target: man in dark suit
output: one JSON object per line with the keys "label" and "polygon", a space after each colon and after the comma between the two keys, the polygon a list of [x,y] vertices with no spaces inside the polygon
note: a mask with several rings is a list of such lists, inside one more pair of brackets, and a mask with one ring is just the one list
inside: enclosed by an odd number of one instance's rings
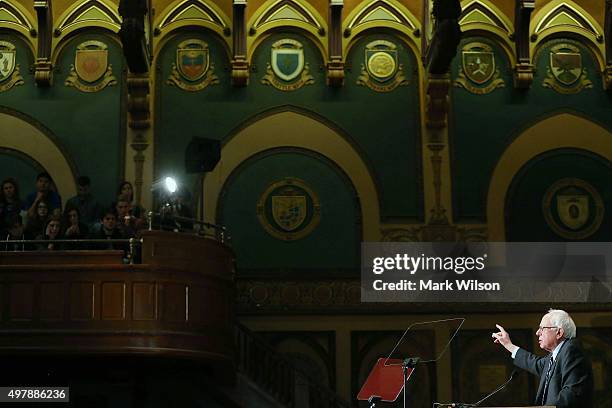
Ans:
{"label": "man in dark suit", "polygon": [[576,338],[576,325],[566,311],[551,309],[543,317],[536,333],[541,348],[550,353],[544,357],[539,357],[513,344],[508,334],[501,325],[495,325],[500,331],[492,334],[495,343],[499,343],[512,353],[515,365],[541,377],[535,403],[537,405],[551,405],[560,408],[591,408],[593,404],[593,377],[591,364],[580,347]]}

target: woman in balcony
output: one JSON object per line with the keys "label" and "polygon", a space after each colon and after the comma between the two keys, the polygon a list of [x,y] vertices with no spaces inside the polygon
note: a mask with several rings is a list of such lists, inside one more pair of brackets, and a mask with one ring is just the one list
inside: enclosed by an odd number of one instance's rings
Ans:
{"label": "woman in balcony", "polygon": [[[40,235],[36,238],[39,240],[43,240],[52,241],[56,240],[61,239],[61,222],[60,218],[56,217],[50,217],[45,226],[45,231],[44,235]],[[43,250],[57,250],[62,249],[58,243],[51,242],[39,244],[38,249]]]}
{"label": "woman in balcony", "polygon": [[0,193],[0,232],[7,232],[9,227],[8,221],[14,218],[15,215],[21,215],[24,210],[24,204],[19,195],[19,189],[17,181],[12,178],[8,178],[2,181]]}
{"label": "woman in balcony", "polygon": [[36,214],[32,217],[28,217],[26,224],[26,234],[33,237],[36,237],[40,235],[44,235],[45,231],[44,229],[46,225],[49,218],[49,203],[44,200],[39,200],[36,206]]}

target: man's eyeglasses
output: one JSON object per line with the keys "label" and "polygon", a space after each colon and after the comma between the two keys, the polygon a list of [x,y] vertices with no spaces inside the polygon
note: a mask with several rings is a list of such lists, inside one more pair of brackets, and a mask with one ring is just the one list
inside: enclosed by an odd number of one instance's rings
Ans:
{"label": "man's eyeglasses", "polygon": [[537,330],[535,331],[543,331],[545,329],[557,329],[560,327],[554,326],[539,326]]}

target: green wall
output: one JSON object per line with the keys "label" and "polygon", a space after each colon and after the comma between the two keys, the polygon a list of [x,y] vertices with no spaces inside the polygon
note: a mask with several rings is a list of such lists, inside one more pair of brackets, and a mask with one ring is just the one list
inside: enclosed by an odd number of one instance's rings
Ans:
{"label": "green wall", "polygon": [[[475,95],[455,86],[452,91],[452,106],[450,114],[449,133],[451,149],[454,217],[456,221],[471,221],[484,222],[486,215],[486,199],[489,183],[494,167],[505,150],[518,135],[538,121],[561,112],[574,112],[612,130],[612,94],[603,91],[601,76],[593,56],[585,47],[571,40],[563,39],[552,40],[544,44],[536,56],[536,73],[530,89],[526,90],[514,89],[512,81],[511,68],[502,50],[491,41],[481,37],[471,37],[462,40],[460,47],[469,42],[476,41],[488,43],[494,47],[495,58],[506,85],[486,95]],[[550,48],[556,44],[569,42],[581,48],[582,64],[594,86],[573,95],[562,95],[551,89],[541,86],[547,74]],[[452,78],[457,78],[461,62],[460,50],[452,65]]]}
{"label": "green wall", "polygon": [[[382,219],[423,219],[420,152],[420,120],[416,60],[408,47],[395,38],[382,34],[368,36],[359,41],[349,55],[345,86],[335,89],[326,85],[322,58],[317,48],[306,38],[296,33],[275,33],[261,43],[254,53],[249,86],[242,88],[231,87],[229,62],[225,49],[215,37],[206,33],[193,31],[183,33],[169,41],[160,53],[157,89],[156,142],[156,178],[169,173],[176,174],[190,185],[194,186],[194,177],[184,175],[184,155],[187,144],[195,135],[224,141],[242,127],[264,116],[280,110],[294,109],[309,114],[333,128],[348,140],[357,150],[373,175],[380,195]],[[389,93],[377,93],[367,88],[356,85],[363,60],[365,44],[374,39],[388,39],[397,44],[399,62],[403,64],[410,83]],[[206,41],[220,83],[199,92],[188,92],[166,84],[176,57],[177,44],[188,38],[197,38]],[[283,38],[299,40],[304,46],[305,56],[315,83],[292,92],[284,92],[261,83],[270,57],[271,43]],[[284,135],[278,135],[280,144]]]}
{"label": "green wall", "polygon": [[[291,269],[307,269],[322,268],[333,269],[356,268],[359,262],[359,243],[361,239],[360,211],[355,193],[346,175],[330,162],[314,152],[301,149],[284,148],[271,150],[255,156],[246,161],[231,175],[221,196],[218,212],[218,222],[227,227],[232,239],[231,244],[237,255],[237,266],[241,269],[252,269],[265,268],[270,270]],[[256,216],[256,205],[268,187],[273,183],[281,181],[288,177],[296,178],[303,181],[318,197],[321,209],[320,222],[311,233],[300,239],[287,241],[274,237],[266,231]]]}
{"label": "green wall", "polygon": [[[6,107],[13,111],[21,112],[34,120],[33,125],[46,128],[53,136],[53,140],[64,153],[79,175],[88,175],[92,181],[92,189],[102,203],[109,203],[113,200],[117,187],[123,176],[123,161],[125,134],[125,111],[122,106],[125,96],[123,58],[120,44],[101,32],[93,30],[81,34],[70,40],[62,51],[55,66],[52,86],[47,88],[37,87],[34,81],[34,73],[29,71],[34,61],[28,47],[18,37],[1,34],[0,39],[10,41],[18,47],[17,58],[24,81],[23,85],[14,87],[9,91],[0,93],[0,107]],[[65,86],[64,82],[70,71],[70,67],[74,62],[75,50],[78,44],[91,39],[103,41],[108,47],[108,58],[114,75],[117,79],[117,84],[95,93],[84,93],[72,87]],[[70,197],[62,197],[64,201]]]}
{"label": "green wall", "polygon": [[[506,204],[507,241],[537,241],[548,242],[569,240],[558,235],[546,222],[542,205],[546,191],[556,182],[565,178],[576,178],[590,184],[600,195],[604,205],[604,216],[599,228],[594,234],[582,240],[591,241],[612,241],[612,190],[609,185],[612,178],[612,163],[601,157],[586,151],[573,149],[558,149],[543,154],[533,159],[522,168],[513,181]],[[588,225],[595,212],[591,199]]]}

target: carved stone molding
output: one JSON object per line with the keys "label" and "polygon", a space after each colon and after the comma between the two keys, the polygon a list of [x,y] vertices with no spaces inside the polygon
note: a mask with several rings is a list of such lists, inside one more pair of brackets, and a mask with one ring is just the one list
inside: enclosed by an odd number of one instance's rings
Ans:
{"label": "carved stone molding", "polygon": [[128,112],[129,116],[128,125],[134,132],[130,146],[136,152],[133,158],[135,166],[135,177],[134,179],[135,201],[138,205],[141,201],[143,180],[144,163],[145,159],[144,152],[149,146],[145,133],[151,126],[149,92],[150,94],[150,79],[148,73],[142,74],[135,74],[130,72],[127,79],[128,93]]}
{"label": "carved stone molding", "polygon": [[343,86],[345,77],[344,64],[340,59],[340,61],[336,60],[337,61],[330,61],[327,65],[327,85],[334,87],[339,87]]}
{"label": "carved stone molding", "polygon": [[382,229],[382,242],[419,242],[423,240],[421,235],[423,227],[421,226],[416,226],[412,227],[396,228]]}
{"label": "carved stone molding", "polygon": [[243,87],[248,85],[249,73],[249,65],[246,59],[235,59],[231,61],[232,67],[231,75],[232,81],[232,85],[236,87]]}
{"label": "carved stone molding", "polygon": [[604,86],[607,91],[612,91],[612,0],[606,0],[605,11],[605,19],[604,34],[605,50],[606,66],[603,73],[603,80]]}
{"label": "carved stone molding", "polygon": [[535,68],[532,64],[526,63],[520,63],[515,66],[514,71],[514,84],[515,88],[522,89],[526,89],[530,87],[533,81],[534,76],[535,72]]}
{"label": "carved stone molding", "polygon": [[361,292],[359,279],[350,279],[313,280],[289,280],[267,279],[237,279],[236,286],[237,301],[236,305],[239,312],[283,310],[288,311],[315,309],[333,310],[333,309],[360,305]]}
{"label": "carved stone molding", "polygon": [[447,127],[447,117],[449,106],[449,90],[451,86],[450,74],[442,74],[440,75],[430,74],[427,80],[426,89],[427,96],[426,105],[426,124],[428,128],[439,129]]}
{"label": "carved stone molding", "polygon": [[514,37],[516,53],[516,59],[517,63],[514,70],[514,85],[516,88],[525,89],[530,87],[534,77],[535,69],[531,63],[530,52],[530,43],[529,32],[530,18],[535,6],[535,0],[517,0],[515,11],[515,30]]}
{"label": "carved stone molding", "polygon": [[38,48],[36,61],[34,65],[35,71],[35,81],[38,87],[49,87],[52,83],[52,79],[53,67],[51,61],[51,48],[53,33],[53,22],[51,0],[34,0],[34,7],[37,14],[38,28]]}
{"label": "carved stone molding", "polygon": [[603,80],[604,82],[604,86],[607,91],[612,91],[612,65],[608,65],[604,70],[603,74],[604,78]]}
{"label": "carved stone molding", "polygon": [[329,8],[329,33],[328,40],[329,56],[329,61],[327,65],[327,86],[338,87],[343,86],[345,74],[344,69],[344,64],[342,60],[342,18],[343,0],[331,0]]}
{"label": "carved stone molding", "polygon": [[246,0],[233,0],[233,29],[232,33],[233,45],[232,72],[231,70],[232,86],[241,87],[248,85],[249,73],[249,65],[246,57],[247,53],[246,39],[247,37],[246,28],[245,11],[247,4]]}
{"label": "carved stone molding", "polygon": [[131,129],[138,130],[144,130],[149,129],[151,125],[150,118],[149,95],[150,89],[150,79],[148,73],[142,74],[136,74],[129,72],[127,81],[128,93],[128,106],[129,120],[128,124]]}
{"label": "carved stone molding", "polygon": [[446,211],[441,204],[441,189],[442,183],[441,170],[442,158],[439,153],[444,149],[445,145],[441,143],[437,144],[428,144],[428,148],[432,153],[431,159],[433,174],[434,200],[434,206],[431,211],[431,216],[428,224],[448,224],[448,219],[446,215]]}

